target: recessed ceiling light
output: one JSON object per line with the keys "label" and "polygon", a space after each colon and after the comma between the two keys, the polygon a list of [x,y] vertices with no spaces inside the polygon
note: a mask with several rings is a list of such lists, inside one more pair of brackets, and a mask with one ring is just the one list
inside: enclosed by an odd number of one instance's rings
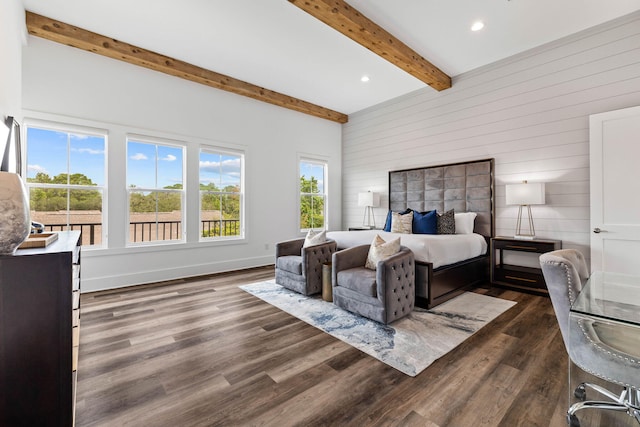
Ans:
{"label": "recessed ceiling light", "polygon": [[362,81],[360,82],[368,82],[370,81],[370,77],[366,75],[365,75],[363,76],[362,76],[360,80]]}
{"label": "recessed ceiling light", "polygon": [[471,26],[471,30],[474,31],[478,31],[484,28],[484,23],[481,21],[477,21]]}

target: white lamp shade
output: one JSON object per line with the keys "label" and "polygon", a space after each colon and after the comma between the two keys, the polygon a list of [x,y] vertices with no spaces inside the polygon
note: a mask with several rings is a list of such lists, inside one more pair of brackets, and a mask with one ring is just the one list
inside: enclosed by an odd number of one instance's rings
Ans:
{"label": "white lamp shade", "polygon": [[507,184],[505,188],[506,194],[506,205],[526,205],[545,204],[545,183],[523,183],[521,184]]}
{"label": "white lamp shade", "polygon": [[362,192],[358,194],[358,207],[365,207],[369,206],[374,207],[378,207],[380,202],[380,197],[379,193],[371,192]]}

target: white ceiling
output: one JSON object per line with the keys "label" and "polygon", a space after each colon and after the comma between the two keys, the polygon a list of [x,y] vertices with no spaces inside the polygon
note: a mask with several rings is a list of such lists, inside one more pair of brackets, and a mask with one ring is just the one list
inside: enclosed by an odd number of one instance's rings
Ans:
{"label": "white ceiling", "polygon": [[[284,0],[22,0],[26,9],[98,33],[347,114],[427,86]],[[473,69],[640,9],[639,0],[348,0],[351,5],[411,47],[428,60],[452,77]],[[475,20],[483,20],[487,26],[476,34],[469,29]],[[366,73],[371,79],[367,84],[359,81]]]}

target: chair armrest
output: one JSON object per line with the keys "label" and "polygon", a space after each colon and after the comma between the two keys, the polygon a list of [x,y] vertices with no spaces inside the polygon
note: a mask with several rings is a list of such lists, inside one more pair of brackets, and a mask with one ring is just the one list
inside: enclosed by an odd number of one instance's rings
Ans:
{"label": "chair armrest", "polygon": [[338,272],[352,268],[360,267],[364,267],[367,257],[369,251],[370,245],[361,245],[345,249],[334,253],[332,257],[332,282],[335,286],[337,282],[337,274]]}
{"label": "chair armrest", "polygon": [[383,260],[378,262],[376,274],[377,290],[378,297],[383,303],[387,307],[399,305],[404,305],[413,309],[415,300],[415,261],[413,252],[406,247],[402,247],[401,251]]}
{"label": "chair armrest", "polygon": [[324,243],[302,248],[302,274],[304,278],[305,276],[307,289],[313,292],[322,290],[322,265],[331,262],[332,258],[332,254],[336,252],[337,248],[337,243],[333,240],[328,240]]}
{"label": "chair armrest", "polygon": [[282,256],[301,255],[301,252],[305,239],[295,239],[276,243],[276,252],[275,256],[277,258]]}

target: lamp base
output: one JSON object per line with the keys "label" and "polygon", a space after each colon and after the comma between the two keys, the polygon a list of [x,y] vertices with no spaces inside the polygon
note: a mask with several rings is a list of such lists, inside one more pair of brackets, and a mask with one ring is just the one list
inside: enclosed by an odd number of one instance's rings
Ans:
{"label": "lamp base", "polygon": [[514,235],[514,239],[523,240],[533,240],[536,238],[535,235]]}
{"label": "lamp base", "polygon": [[[531,211],[531,207],[528,205],[522,205],[519,207],[516,228],[516,233],[514,237],[515,239],[526,240],[531,240],[535,239],[535,230],[532,217]],[[529,226],[529,230],[522,230],[522,215],[524,206],[526,206],[527,210]],[[528,234],[522,234],[523,231],[526,232],[528,231]]]}
{"label": "lamp base", "polygon": [[365,212],[363,218],[363,223],[361,228],[364,229],[375,229],[376,227],[375,220],[375,216],[373,213],[373,207],[371,206],[366,206],[365,208]]}

